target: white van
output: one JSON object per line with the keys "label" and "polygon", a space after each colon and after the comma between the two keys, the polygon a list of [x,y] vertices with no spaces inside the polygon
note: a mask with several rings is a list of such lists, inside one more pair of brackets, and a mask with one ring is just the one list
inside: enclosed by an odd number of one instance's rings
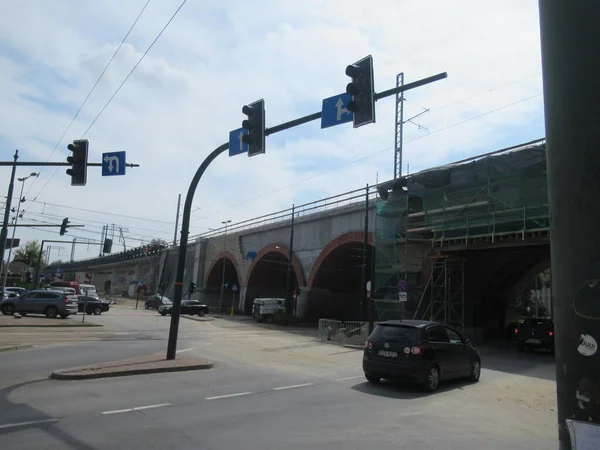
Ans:
{"label": "white van", "polygon": [[79,286],[81,294],[82,295],[87,295],[87,296],[92,298],[99,299],[99,296],[96,290],[96,287],[93,285],[80,284]]}

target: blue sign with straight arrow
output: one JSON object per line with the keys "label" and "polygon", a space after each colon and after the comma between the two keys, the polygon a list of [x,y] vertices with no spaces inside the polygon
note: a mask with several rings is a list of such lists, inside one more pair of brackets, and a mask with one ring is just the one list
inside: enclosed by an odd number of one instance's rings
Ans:
{"label": "blue sign with straight arrow", "polygon": [[323,100],[322,106],[321,127],[322,129],[353,121],[353,113],[347,110],[347,105],[352,99],[352,95],[344,93]]}
{"label": "blue sign with straight arrow", "polygon": [[243,136],[249,134],[248,130],[242,128],[234,130],[229,133],[229,157],[244,153],[247,153],[250,146],[242,141]]}

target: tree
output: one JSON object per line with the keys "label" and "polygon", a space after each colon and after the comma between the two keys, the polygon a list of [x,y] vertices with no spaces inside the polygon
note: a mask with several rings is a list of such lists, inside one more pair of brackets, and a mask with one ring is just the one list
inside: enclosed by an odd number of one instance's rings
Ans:
{"label": "tree", "polygon": [[[37,266],[37,262],[40,255],[41,246],[37,240],[27,241],[26,245],[18,248],[14,254],[14,261],[17,261],[25,263],[33,267]],[[42,261],[41,266],[43,265],[43,261],[45,253],[46,252],[42,252]]]}

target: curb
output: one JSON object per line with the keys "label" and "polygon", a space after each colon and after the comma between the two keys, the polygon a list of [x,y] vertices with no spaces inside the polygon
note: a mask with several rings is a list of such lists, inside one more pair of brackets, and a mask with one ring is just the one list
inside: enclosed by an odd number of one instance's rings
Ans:
{"label": "curb", "polygon": [[345,344],[342,344],[343,347],[348,348],[359,350],[363,350],[364,349],[364,345]]}
{"label": "curb", "polygon": [[0,324],[0,328],[73,328],[96,327],[104,327],[100,324],[84,323],[85,324],[78,323],[80,324],[72,324],[74,325],[66,324],[52,324],[48,325],[26,324]]}
{"label": "curb", "polygon": [[205,363],[199,364],[176,367],[140,368],[142,369],[127,370],[99,373],[85,373],[53,372],[48,378],[58,380],[81,380],[127,376],[149,374],[157,373],[174,372],[197,370],[205,370],[213,367],[215,363]]}
{"label": "curb", "polygon": [[180,315],[180,317],[189,319],[190,320],[202,322],[207,322],[214,321],[214,317],[196,317],[192,316]]}
{"label": "curb", "polygon": [[0,347],[0,353],[3,352],[12,351],[16,350],[27,349],[33,347],[33,345],[25,344],[21,345],[7,346]]}

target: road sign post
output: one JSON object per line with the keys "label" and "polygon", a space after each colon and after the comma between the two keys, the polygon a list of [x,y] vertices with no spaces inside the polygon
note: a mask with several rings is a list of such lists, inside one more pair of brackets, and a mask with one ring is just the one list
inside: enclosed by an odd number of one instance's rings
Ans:
{"label": "road sign post", "polygon": [[323,100],[322,104],[321,119],[321,127],[322,129],[350,122],[353,120],[353,114],[347,109],[348,103],[352,100],[352,96],[347,93],[343,93]]}
{"label": "road sign post", "polygon": [[126,174],[126,151],[121,151],[119,152],[111,152],[102,154],[102,176],[120,176]]}
{"label": "road sign post", "polygon": [[243,141],[243,137],[248,134],[248,130],[243,128],[239,128],[230,132],[229,137],[229,156],[235,156],[241,154],[248,153],[249,145]]}
{"label": "road sign post", "polygon": [[232,317],[235,313],[235,300],[236,292],[238,291],[238,287],[235,283],[232,287],[232,303],[230,313],[230,314]]}

